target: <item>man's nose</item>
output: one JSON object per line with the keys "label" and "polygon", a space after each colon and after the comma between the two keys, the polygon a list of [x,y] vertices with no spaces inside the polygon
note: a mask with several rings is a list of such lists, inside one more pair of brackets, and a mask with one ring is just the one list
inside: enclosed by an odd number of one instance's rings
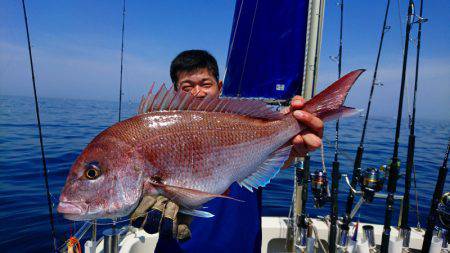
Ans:
{"label": "man's nose", "polygon": [[206,97],[207,94],[203,90],[200,86],[196,85],[191,91],[191,94],[197,98],[202,98]]}

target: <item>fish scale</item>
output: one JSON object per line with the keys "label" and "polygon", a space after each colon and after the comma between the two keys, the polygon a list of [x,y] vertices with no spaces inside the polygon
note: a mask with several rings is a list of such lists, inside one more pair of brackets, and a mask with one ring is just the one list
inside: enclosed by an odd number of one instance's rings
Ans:
{"label": "fish scale", "polygon": [[[271,153],[298,131],[296,121],[288,120],[272,122],[263,122],[233,114],[194,112],[179,111],[169,113],[180,117],[173,117],[183,123],[172,122],[165,127],[160,127],[154,133],[154,137],[144,140],[143,136],[149,136],[145,133],[139,134],[135,141],[141,142],[144,155],[152,165],[152,167],[160,170],[160,177],[170,185],[181,186],[217,194],[225,191],[228,183],[221,187],[217,187],[223,177],[228,174],[235,175],[241,178],[234,177],[230,180],[235,181],[242,178],[241,174],[249,174],[245,170],[241,173],[236,173],[239,168],[250,169],[255,166],[255,158],[259,158],[256,163],[263,157]],[[155,112],[141,116],[145,118],[150,118],[170,114],[166,112]],[[291,134],[284,134],[284,138],[279,138],[280,132],[286,132],[290,130]],[[166,143],[156,154],[155,149],[160,148],[160,143]],[[138,120],[146,123],[146,119],[133,119]],[[241,156],[245,152],[247,156]],[[188,129],[184,124],[189,125]],[[289,128],[289,125],[295,126]]]}
{"label": "fish scale", "polygon": [[[261,101],[224,98],[218,98],[199,100],[187,93],[168,90],[163,86],[156,93],[150,92],[141,102],[138,115],[115,124],[102,132],[92,140],[73,164],[60,198],[58,209],[67,219],[82,220],[101,218],[116,218],[128,215],[145,195],[163,195],[179,205],[185,212],[206,217],[212,217],[207,212],[194,210],[214,197],[231,198],[223,194],[234,181],[249,190],[266,186],[277,173],[289,154],[291,148],[289,140],[300,132],[304,127],[298,123],[291,113],[285,115],[272,110]],[[302,109],[324,120],[354,114],[357,110],[342,106],[349,89],[363,71],[359,69],[344,76],[304,105]]]}

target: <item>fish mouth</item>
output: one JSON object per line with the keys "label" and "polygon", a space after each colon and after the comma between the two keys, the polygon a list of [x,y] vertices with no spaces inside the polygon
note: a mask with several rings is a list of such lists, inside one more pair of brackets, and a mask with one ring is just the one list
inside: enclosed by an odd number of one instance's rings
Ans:
{"label": "fish mouth", "polygon": [[60,202],[57,208],[57,212],[66,215],[82,215],[84,212],[81,206],[79,205],[82,203],[72,202]]}

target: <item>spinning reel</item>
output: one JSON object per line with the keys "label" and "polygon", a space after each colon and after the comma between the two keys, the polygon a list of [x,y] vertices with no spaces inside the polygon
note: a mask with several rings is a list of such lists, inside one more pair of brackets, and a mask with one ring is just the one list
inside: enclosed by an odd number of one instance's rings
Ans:
{"label": "spinning reel", "polygon": [[365,201],[369,203],[373,201],[374,196],[376,192],[378,192],[382,190],[385,179],[385,174],[386,166],[382,166],[378,169],[374,168],[368,168],[362,172],[362,174],[359,181],[360,186],[363,194],[362,195]]}
{"label": "spinning reel", "polygon": [[322,207],[329,199],[328,183],[327,174],[325,171],[319,170],[317,170],[313,173],[311,173],[311,188],[314,199],[314,205],[317,209],[318,208]]}
{"label": "spinning reel", "polygon": [[437,211],[439,219],[443,227],[447,230],[449,230],[450,228],[450,192],[444,193],[440,200],[440,203],[438,204]]}

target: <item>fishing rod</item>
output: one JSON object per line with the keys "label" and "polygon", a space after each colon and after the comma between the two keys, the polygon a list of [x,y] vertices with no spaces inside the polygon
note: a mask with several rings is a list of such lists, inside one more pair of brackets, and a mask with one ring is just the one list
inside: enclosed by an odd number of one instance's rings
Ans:
{"label": "fishing rod", "polygon": [[427,223],[427,229],[425,233],[422,249],[422,252],[429,252],[430,247],[433,234],[433,230],[435,229],[436,223],[437,209],[440,197],[442,196],[444,186],[447,174],[448,169],[447,168],[447,163],[450,147],[450,138],[449,140],[444,158],[443,165],[440,167],[437,182],[435,188],[428,218]]}
{"label": "fishing rod", "polygon": [[[355,188],[358,182],[361,175],[361,166],[362,158],[364,150],[364,142],[367,125],[370,111],[374,88],[377,84],[377,79],[378,69],[384,38],[385,32],[390,28],[386,24],[389,11],[390,4],[390,0],[387,0],[386,7],[382,29],[375,66],[369,98],[362,132],[361,139],[359,144],[354,162],[354,165],[351,182],[351,187]],[[354,191],[349,191],[346,207],[346,213],[344,217],[344,224],[348,225],[351,221],[350,215],[352,211],[355,195]]]}
{"label": "fishing rod", "polygon": [[396,191],[397,182],[398,178],[400,163],[398,156],[399,141],[401,125],[402,114],[403,100],[405,88],[406,74],[407,61],[409,44],[409,39],[411,27],[411,17],[413,10],[413,1],[409,0],[408,6],[407,23],[406,22],[405,46],[403,54],[403,61],[400,93],[397,117],[395,138],[393,154],[392,160],[389,168],[388,191],[388,195],[386,199],[386,209],[385,214],[384,227],[382,236],[381,253],[387,253],[389,245],[391,219],[393,211],[394,199],[394,195]]}
{"label": "fishing rod", "polygon": [[41,158],[43,166],[43,171],[46,190],[47,202],[48,205],[49,219],[51,227],[51,231],[53,242],[53,251],[55,252],[57,251],[56,240],[56,232],[54,222],[54,218],[53,213],[51,196],[49,187],[48,174],[45,155],[44,148],[40,115],[37,93],[35,77],[33,60],[31,46],[27,15],[26,8],[24,0],[22,0],[22,7],[23,11],[26,30],[29,56],[30,61],[30,65],[34,95],[35,107],[39,136],[41,154]]}
{"label": "fishing rod", "polygon": [[123,63],[124,43],[124,39],[125,19],[125,11],[126,13],[125,4],[125,0],[123,2],[122,25],[121,42],[121,51],[120,70],[120,75],[119,94],[119,110],[118,121],[121,121],[122,100],[122,96],[123,94],[122,90],[123,74]]}
{"label": "fishing rod", "polygon": [[415,134],[415,127],[416,105],[416,96],[418,84],[419,58],[420,59],[421,36],[422,28],[422,23],[426,21],[426,20],[422,18],[423,8],[423,0],[421,0],[420,7],[420,12],[417,23],[418,23],[418,33],[416,51],[415,81],[414,85],[413,102],[413,108],[411,120],[410,125],[410,132],[408,142],[408,149],[406,166],[405,179],[405,190],[403,198],[402,218],[401,221],[400,228],[405,231],[409,231],[408,221],[409,219],[410,196],[411,180],[411,172],[414,165]]}
{"label": "fishing rod", "polygon": [[[329,239],[328,237],[329,246],[328,248],[330,253],[336,252],[337,223],[338,215],[338,191],[340,176],[339,168],[340,166],[338,159],[339,145],[339,119],[337,119],[336,124],[335,150],[334,160],[332,164],[332,175],[331,198],[331,203],[330,228]],[[340,32],[339,43],[338,66],[338,74],[339,78],[341,77],[342,63],[342,51],[343,23],[344,1],[345,0],[341,0],[340,5]]]}

